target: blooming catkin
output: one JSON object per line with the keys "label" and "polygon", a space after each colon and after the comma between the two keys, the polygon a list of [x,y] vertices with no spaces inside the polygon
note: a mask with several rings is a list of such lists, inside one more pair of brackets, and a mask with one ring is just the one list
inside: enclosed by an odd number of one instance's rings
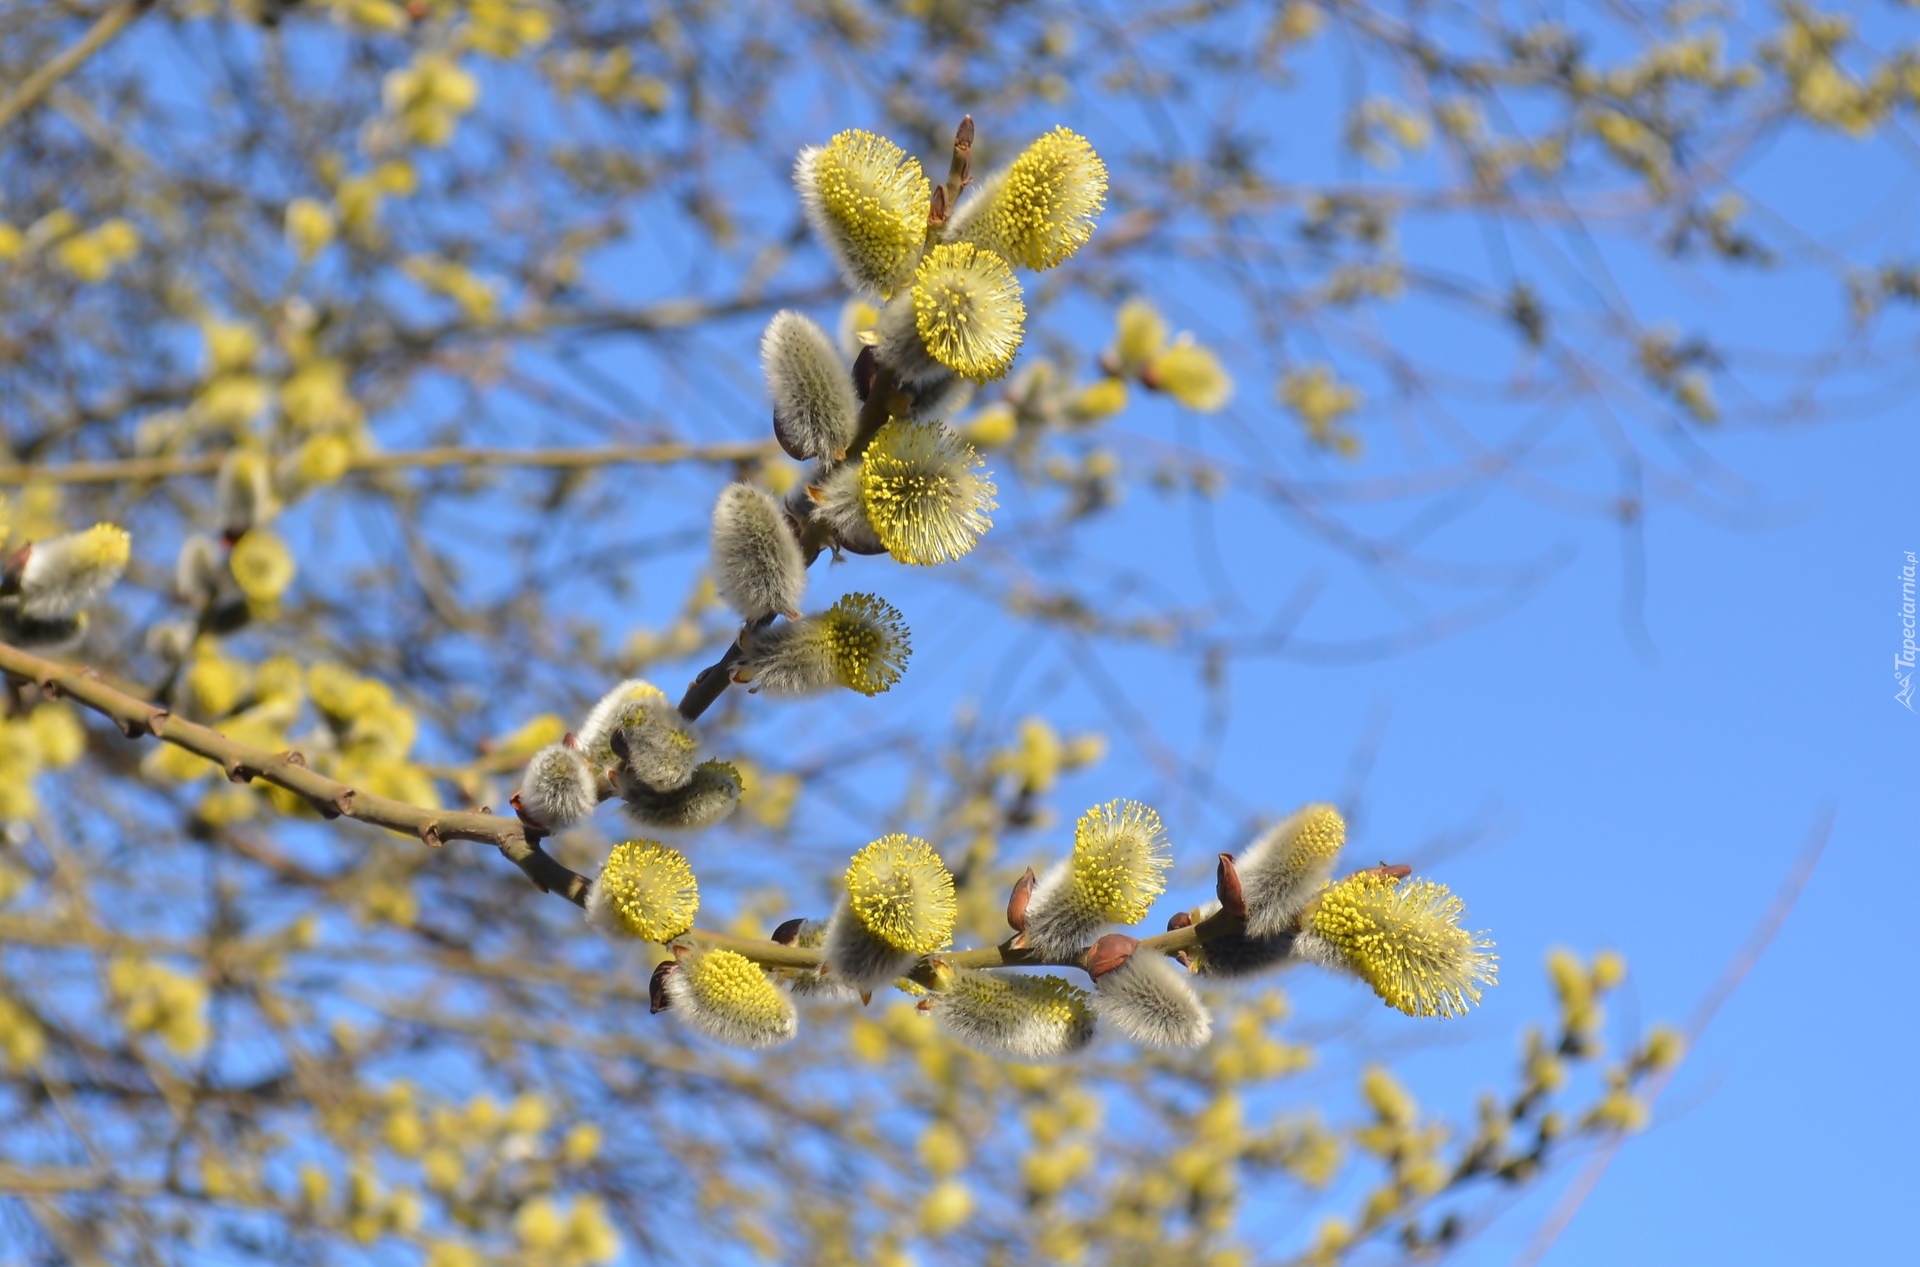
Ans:
{"label": "blooming catkin", "polygon": [[856,129],[838,133],[823,147],[808,147],[797,156],[793,179],[811,228],[834,259],[849,287],[883,296],[910,271],[925,241],[930,205],[930,185],[918,161],[882,136]]}
{"label": "blooming catkin", "polygon": [[997,508],[995,484],[981,469],[976,452],[940,423],[894,421],[881,429],[858,467],[858,485],[866,520],[889,552],[897,561],[924,566],[954,561],[968,553],[991,525],[990,511]]}
{"label": "blooming catkin", "polygon": [[701,830],[718,823],[731,814],[737,805],[742,785],[738,772],[730,763],[710,759],[696,767],[686,785],[676,790],[659,793],[641,786],[623,789],[624,804],[629,816],[644,825],[671,830]]}
{"label": "blooming catkin", "polygon": [[767,492],[743,483],[734,483],[722,491],[714,506],[711,536],[711,562],[714,584],[721,599],[746,621],[753,622],[774,613],[795,615],[807,581],[806,563],[783,506]]}
{"label": "blooming catkin", "polygon": [[1034,141],[1009,167],[988,177],[963,200],[944,233],[949,241],[974,243],[993,251],[1017,265],[1038,271],[1052,268],[1071,256],[1092,237],[1095,222],[1104,206],[1108,182],[1106,167],[1087,139],[1061,126]]}
{"label": "blooming catkin", "polygon": [[1026,314],[1020,284],[1005,260],[993,252],[965,242],[936,246],[920,261],[910,293],[890,303],[879,318],[880,356],[902,382],[914,387],[953,375],[979,382],[1002,377],[1011,365],[1023,341]]}
{"label": "blooming catkin", "polygon": [[750,689],[774,695],[803,695],[841,686],[869,696],[884,692],[899,680],[911,651],[907,629],[898,610],[872,594],[856,593],[843,596],[827,612],[753,632],[747,640],[745,656],[735,674],[735,681],[751,683]]}
{"label": "blooming catkin", "polygon": [[847,895],[834,912],[826,932],[823,957],[827,971],[865,994],[907,971],[920,957],[949,945],[958,912],[953,876],[926,841],[896,833],[872,842],[853,856],[845,877]]}
{"label": "blooming catkin", "polygon": [[728,1046],[763,1049],[790,1040],[797,1031],[797,1017],[790,998],[774,986],[763,969],[738,953],[723,948],[689,953],[664,980],[670,1013],[693,1030]]}
{"label": "blooming catkin", "polygon": [[1459,927],[1465,905],[1443,885],[1425,879],[1402,879],[1370,869],[1342,879],[1322,891],[1305,913],[1293,953],[1299,958],[1350,972],[1369,984],[1386,1004],[1412,1016],[1460,1016],[1482,997],[1481,986],[1495,982],[1498,964],[1486,937]]}
{"label": "blooming catkin", "polygon": [[953,1038],[981,1052],[1029,1063],[1057,1060],[1087,1047],[1094,1034],[1094,1020],[1087,993],[1054,976],[959,970],[952,974],[949,990],[930,995],[928,1006],[939,1025]]}
{"label": "blooming catkin", "polygon": [[1253,938],[1267,938],[1291,931],[1299,914],[1326,882],[1345,840],[1345,823],[1336,809],[1326,804],[1309,805],[1270,828],[1236,862],[1247,907],[1246,933]]}
{"label": "blooming catkin", "polygon": [[550,832],[559,832],[590,816],[598,802],[597,778],[580,752],[563,744],[553,744],[538,750],[528,762],[517,797],[518,808],[536,824]]}
{"label": "blooming catkin", "polygon": [[1190,986],[1185,971],[1164,956],[1151,951],[1140,951],[1095,980],[1095,1007],[1097,1016],[1137,1042],[1163,1048],[1193,1048],[1205,1044],[1211,1034],[1212,1018]]}
{"label": "blooming catkin", "polygon": [[1189,337],[1183,336],[1156,358],[1148,368],[1145,378],[1149,385],[1167,393],[1188,409],[1203,413],[1218,412],[1231,400],[1234,388],[1233,380],[1212,351],[1196,344]]}
{"label": "blooming catkin", "polygon": [[103,522],[81,532],[62,535],[32,543],[19,579],[19,614],[30,622],[56,622],[74,616],[106,591],[122,575],[130,557],[130,536],[123,528]]}
{"label": "blooming catkin", "polygon": [[767,326],[760,346],[764,376],[773,404],[773,422],[776,439],[791,458],[835,460],[843,455],[855,432],[859,405],[850,373],[828,334],[804,315],[789,310],[777,313]]}
{"label": "blooming catkin", "polygon": [[1026,914],[1026,945],[1048,957],[1060,958],[1079,952],[1101,926],[1110,923],[1132,924],[1140,921],[1163,890],[1171,858],[1161,821],[1155,811],[1137,802],[1118,800],[1091,808],[1077,821],[1073,854],[1047,871],[1034,890]]}
{"label": "blooming catkin", "polygon": [[691,930],[699,906],[697,882],[684,855],[657,842],[641,840],[617,844],[589,890],[585,909],[588,922],[602,931],[652,942],[666,942]]}

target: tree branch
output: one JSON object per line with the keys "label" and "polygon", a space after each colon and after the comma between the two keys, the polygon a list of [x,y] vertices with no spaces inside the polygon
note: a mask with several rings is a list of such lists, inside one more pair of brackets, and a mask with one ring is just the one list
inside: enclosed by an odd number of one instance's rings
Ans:
{"label": "tree branch", "polygon": [[149,8],[154,0],[126,0],[122,4],[102,14],[80,39],[30,75],[0,104],[0,128],[4,128],[13,118],[33,105],[63,78],[75,70]]}
{"label": "tree branch", "polygon": [[[778,452],[773,444],[765,442],[724,442],[699,445],[683,443],[570,448],[522,449],[456,446],[352,455],[348,468],[351,473],[454,467],[499,467],[519,469],[560,469],[620,465],[662,465],[680,463],[723,463],[752,461]],[[0,466],[0,484],[70,484],[154,480],[186,475],[211,475],[219,469],[224,453],[72,463],[54,466]]]}

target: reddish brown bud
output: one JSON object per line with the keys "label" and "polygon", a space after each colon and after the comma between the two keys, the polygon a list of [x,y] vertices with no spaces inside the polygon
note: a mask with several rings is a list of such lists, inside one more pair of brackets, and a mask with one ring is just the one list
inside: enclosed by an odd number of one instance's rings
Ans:
{"label": "reddish brown bud", "polygon": [[653,971],[649,983],[650,1014],[657,1014],[669,1008],[670,1001],[665,988],[666,978],[678,969],[679,965],[676,958],[662,961]]}
{"label": "reddish brown bud", "polygon": [[1172,931],[1192,926],[1194,922],[1191,912],[1182,910],[1176,913],[1168,919],[1167,930]]}
{"label": "reddish brown bud", "polygon": [[928,221],[931,226],[943,225],[947,217],[947,198],[945,186],[935,186],[931,194]]}
{"label": "reddish brown bud", "polygon": [[853,366],[853,376],[857,395],[863,403],[869,395],[878,372],[877,354],[872,346],[862,346],[855,359]]}
{"label": "reddish brown bud", "polygon": [[1413,868],[1407,864],[1388,864],[1382,861],[1377,867],[1363,868],[1354,875],[1373,874],[1392,879],[1404,879],[1410,876]]}
{"label": "reddish brown bud", "polygon": [[784,946],[791,946],[795,944],[805,919],[801,917],[796,917],[787,920],[777,926],[771,935],[771,941]]}
{"label": "reddish brown bud", "polygon": [[1248,913],[1242,885],[1230,853],[1221,852],[1218,856],[1216,879],[1216,895],[1221,905],[1222,911],[1230,917],[1244,920]]}
{"label": "reddish brown bud", "polygon": [[1009,926],[1019,933],[1025,933],[1027,925],[1027,912],[1037,880],[1034,870],[1029,866],[1012,888],[1007,907],[1006,916]]}
{"label": "reddish brown bud", "polygon": [[970,114],[963,118],[957,129],[954,142],[954,149],[962,151],[970,151],[975,139],[975,124]]}
{"label": "reddish brown bud", "polygon": [[1124,965],[1132,956],[1139,944],[1136,938],[1124,934],[1114,933],[1103,936],[1094,943],[1087,954],[1086,969],[1090,978],[1096,981],[1107,973]]}

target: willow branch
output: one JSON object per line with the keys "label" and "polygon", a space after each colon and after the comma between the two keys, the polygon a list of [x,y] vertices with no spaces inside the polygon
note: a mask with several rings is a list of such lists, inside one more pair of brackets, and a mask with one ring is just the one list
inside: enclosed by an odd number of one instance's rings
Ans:
{"label": "willow branch", "polygon": [[47,696],[68,698],[110,719],[131,739],[149,735],[216,763],[233,782],[246,783],[257,779],[304,797],[325,818],[345,817],[415,837],[436,848],[448,840],[468,840],[494,845],[538,887],[583,904],[590,882],[540,850],[538,839],[515,817],[480,811],[451,811],[430,809],[362,791],[310,769],[298,750],[275,752],[246,745],[114,687],[90,669],[69,666],[0,643],[0,672],[38,686]]}
{"label": "willow branch", "polygon": [[[722,442],[702,445],[679,443],[594,447],[523,449],[455,446],[353,455],[347,469],[352,473],[456,467],[531,469],[569,469],[621,465],[664,465],[682,463],[729,463],[757,460],[778,451],[768,442]],[[69,484],[128,482],[217,473],[225,454],[210,453],[185,456],[126,459],[44,466],[12,466],[0,468],[0,484]]]}
{"label": "willow branch", "polygon": [[[451,839],[493,844],[540,888],[583,906],[592,883],[539,848],[539,837],[517,818],[478,811],[435,810],[364,792],[310,769],[298,750],[275,752],[241,743],[113,686],[92,669],[65,665],[0,642],[0,672],[35,685],[49,697],[67,698],[114,721],[128,738],[152,736],[218,764],[235,783],[257,779],[300,795],[327,818],[344,817],[415,837],[434,848]],[[805,969],[821,965],[822,951],[696,929],[682,940],[734,951],[764,966]],[[1010,943],[934,955],[947,966],[958,968],[1086,967],[1085,950],[1068,957],[1047,958]],[[1139,950],[1171,954],[1239,930],[1243,922],[1220,912],[1197,924],[1140,940]]]}
{"label": "willow branch", "polygon": [[106,12],[73,44],[31,74],[0,103],[0,128],[4,128],[12,119],[36,103],[62,79],[83,64],[151,6],[154,0],[126,0],[122,4]]}

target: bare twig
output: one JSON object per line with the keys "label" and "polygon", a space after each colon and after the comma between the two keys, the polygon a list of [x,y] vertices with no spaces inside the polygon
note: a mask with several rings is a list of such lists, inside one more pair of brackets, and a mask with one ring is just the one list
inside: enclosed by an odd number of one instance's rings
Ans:
{"label": "bare twig", "polygon": [[35,104],[62,79],[76,69],[114,38],[152,5],[153,0],[127,0],[101,15],[80,39],[31,74],[0,103],[0,128],[4,128],[13,118]]}

